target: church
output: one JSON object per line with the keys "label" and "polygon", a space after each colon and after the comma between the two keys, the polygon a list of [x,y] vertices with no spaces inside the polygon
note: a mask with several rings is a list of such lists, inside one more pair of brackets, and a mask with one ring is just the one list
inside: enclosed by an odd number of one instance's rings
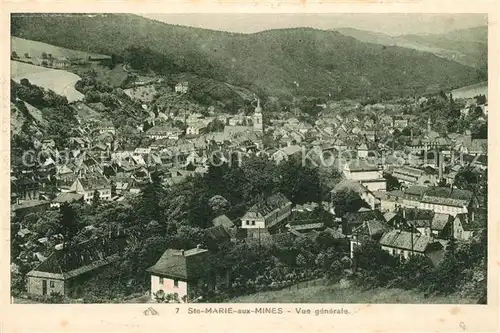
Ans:
{"label": "church", "polygon": [[257,98],[257,105],[254,112],[253,117],[253,126],[254,132],[258,133],[262,133],[264,132],[263,125],[263,118],[262,109],[260,105],[260,99]]}

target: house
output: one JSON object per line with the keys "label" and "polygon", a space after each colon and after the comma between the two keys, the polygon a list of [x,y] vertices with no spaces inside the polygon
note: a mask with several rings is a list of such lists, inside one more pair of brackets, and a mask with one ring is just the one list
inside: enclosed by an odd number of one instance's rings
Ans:
{"label": "house", "polygon": [[225,227],[221,225],[210,227],[203,230],[205,243],[207,244],[209,248],[220,249],[224,245],[230,242],[231,238],[229,231]]}
{"label": "house", "polygon": [[68,68],[71,64],[71,63],[67,58],[63,57],[59,58],[50,60],[50,66],[56,68],[60,69],[64,68]]}
{"label": "house", "polygon": [[360,182],[366,188],[371,191],[376,191],[380,190],[385,191],[387,182],[378,166],[378,162],[370,160],[361,160],[353,160],[345,164],[343,169],[343,173],[346,179]]}
{"label": "house", "polygon": [[350,242],[350,248],[351,258],[353,258],[354,249],[359,246],[368,239],[379,241],[384,232],[388,231],[389,229],[386,224],[382,221],[374,219],[375,220],[371,220],[365,221],[359,226],[352,230],[352,235],[349,240]]}
{"label": "house", "polygon": [[394,117],[393,122],[393,127],[401,130],[407,127],[408,127],[409,123],[408,119],[404,117]]}
{"label": "house", "polygon": [[381,222],[379,223],[384,223],[384,217],[382,213],[378,210],[369,209],[365,208],[361,208],[356,212],[350,212],[346,213],[342,219],[342,234],[347,235],[352,235],[353,230],[357,228],[367,221],[373,221],[375,220]]}
{"label": "house", "polygon": [[12,190],[11,191],[16,193],[19,200],[39,200],[39,190],[40,186],[38,182],[33,179],[27,177],[23,178],[25,177],[17,179],[13,179],[11,183]]}
{"label": "house", "polygon": [[19,201],[19,203],[13,205],[11,209],[14,214],[18,217],[21,218],[30,213],[43,212],[49,209],[50,207],[50,202],[45,200],[31,200],[27,201]]}
{"label": "house", "polygon": [[301,146],[296,145],[292,145],[282,148],[279,149],[279,150],[272,154],[271,158],[277,165],[284,161],[288,161],[289,158],[301,152],[302,150]]}
{"label": "house", "polygon": [[188,135],[198,135],[203,134],[206,130],[208,125],[206,121],[199,121],[191,123],[187,126],[186,133]]}
{"label": "house", "polygon": [[176,93],[180,93],[184,94],[187,93],[188,89],[188,82],[186,81],[182,81],[178,83],[177,83],[175,87],[175,91]]}
{"label": "house", "polygon": [[368,156],[368,148],[366,144],[364,143],[363,143],[358,146],[357,154],[358,152],[358,158],[367,158]]}
{"label": "house", "polygon": [[216,285],[217,281],[229,282],[229,274],[218,272],[210,252],[198,246],[196,248],[185,250],[167,249],[156,263],[155,265],[147,269],[151,276],[151,297],[153,300],[160,294],[177,294],[180,302],[188,302],[196,297],[198,289],[203,287],[212,288]]}
{"label": "house", "polygon": [[70,297],[82,297],[78,286],[101,269],[115,262],[119,259],[119,254],[123,249],[125,245],[125,238],[121,235],[117,235],[109,239],[96,239],[80,243],[67,248],[63,246],[58,246],[52,254],[45,260],[31,271],[26,274],[27,280],[27,288],[28,293],[41,296],[48,295],[55,293]]}
{"label": "house", "polygon": [[70,192],[73,192],[79,194],[83,194],[84,196],[83,200],[87,203],[91,203],[94,196],[94,192],[97,191],[99,195],[99,199],[109,201],[111,200],[111,184],[106,178],[102,177],[89,176],[84,178],[77,178],[70,188]]}
{"label": "house", "polygon": [[456,216],[457,214],[464,213],[469,214],[472,216],[475,203],[473,199],[473,193],[470,191],[444,187],[429,187],[423,195],[420,201],[420,208],[425,209],[430,209],[437,213],[444,213]]}
{"label": "house", "polygon": [[169,126],[162,126],[158,125],[152,127],[145,132],[144,135],[149,138],[154,140],[169,139],[174,140],[178,140],[181,134],[182,134],[182,130],[178,128],[176,128]]}
{"label": "house", "polygon": [[65,163],[64,165],[56,167],[56,179],[62,182],[74,181],[75,175],[74,171],[67,165]]}
{"label": "house", "polygon": [[422,234],[398,230],[392,230],[383,234],[379,241],[382,249],[394,256],[399,256],[401,260],[407,259],[412,255],[422,255],[428,257],[435,266],[444,258],[444,252],[443,245],[438,241],[431,237]]}
{"label": "house", "polygon": [[257,229],[276,228],[280,226],[281,222],[288,218],[290,216],[292,203],[281,193],[277,193],[266,198],[262,199],[248,210],[245,215],[241,218],[242,224],[241,228],[250,229]]}
{"label": "house", "polygon": [[454,216],[448,214],[436,213],[428,223],[420,225],[418,230],[425,235],[440,239],[450,239],[467,240],[471,238],[475,230],[469,226],[467,214],[458,214]]}
{"label": "house", "polygon": [[312,230],[320,230],[324,229],[325,225],[324,222],[319,219],[295,219],[290,222],[287,226],[289,228],[290,232],[295,231],[302,232]]}
{"label": "house", "polygon": [[416,168],[408,166],[398,166],[391,171],[391,175],[397,179],[401,183],[408,185],[415,185],[413,184],[423,185],[432,184],[436,182],[436,177],[428,174],[423,170]]}
{"label": "house", "polygon": [[346,179],[358,181],[370,180],[383,178],[381,169],[380,171],[376,163],[370,163],[364,160],[353,160],[347,163],[346,163],[343,169],[343,172]]}
{"label": "house", "polygon": [[332,203],[334,197],[336,193],[346,190],[351,190],[358,194],[362,200],[366,202],[372,209],[376,208],[377,202],[376,198],[372,191],[371,191],[361,184],[361,183],[351,180],[344,179],[337,184],[331,191],[331,197]]}
{"label": "house", "polygon": [[236,226],[234,224],[226,215],[220,215],[212,220],[213,225],[216,226],[222,226],[226,228],[226,229],[230,229]]}
{"label": "house", "polygon": [[75,193],[69,192],[62,192],[57,195],[57,197],[53,199],[51,204],[50,207],[53,208],[58,208],[62,205],[66,203],[83,202],[84,195],[82,194]]}
{"label": "house", "polygon": [[96,129],[98,133],[102,135],[103,134],[108,133],[114,135],[116,135],[116,130],[112,122],[110,121],[101,121],[99,125],[98,125]]}

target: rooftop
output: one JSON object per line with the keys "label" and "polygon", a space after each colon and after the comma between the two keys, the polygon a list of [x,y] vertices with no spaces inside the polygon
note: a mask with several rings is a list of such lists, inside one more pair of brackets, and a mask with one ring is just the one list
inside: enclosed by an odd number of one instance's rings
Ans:
{"label": "rooftop", "polygon": [[256,213],[262,216],[266,216],[275,210],[283,207],[291,203],[286,196],[279,192],[272,195],[265,199],[261,200],[256,204],[250,208],[248,212]]}
{"label": "rooftop", "polygon": [[398,230],[392,230],[383,234],[379,242],[383,246],[413,251],[422,253],[426,251],[431,243],[435,243],[433,238],[418,233],[414,233]]}
{"label": "rooftop", "polygon": [[151,273],[189,280],[205,275],[210,265],[207,259],[210,253],[207,249],[195,248],[188,250],[167,249],[156,263],[155,265],[147,269]]}
{"label": "rooftop", "polygon": [[66,279],[75,277],[111,263],[119,258],[118,254],[125,245],[125,237],[118,237],[111,239],[95,239],[70,246],[66,246],[64,249],[55,251],[44,261],[38,266],[26,275],[30,276]]}

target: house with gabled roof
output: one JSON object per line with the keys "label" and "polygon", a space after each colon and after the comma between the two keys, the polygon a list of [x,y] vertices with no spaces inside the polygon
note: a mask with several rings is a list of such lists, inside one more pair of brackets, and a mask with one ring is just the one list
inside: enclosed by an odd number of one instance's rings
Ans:
{"label": "house with gabled roof", "polygon": [[104,177],[100,176],[89,176],[85,177],[81,177],[77,178],[70,188],[70,192],[84,195],[83,200],[87,203],[91,203],[95,191],[98,191],[100,200],[104,200],[108,201],[111,200],[111,185],[109,181]]}
{"label": "house with gabled roof", "polygon": [[374,219],[372,220],[363,221],[363,223],[354,229],[352,230],[352,234],[349,239],[350,243],[350,248],[351,258],[353,257],[354,249],[359,246],[364,242],[369,239],[371,239],[375,241],[379,241],[384,232],[385,232],[391,229],[381,220]]}
{"label": "house with gabled roof", "polygon": [[382,224],[384,224],[384,217],[382,213],[378,210],[374,209],[369,209],[362,207],[356,212],[349,212],[344,215],[342,219],[342,233],[345,235],[351,235],[354,230],[360,226],[365,222],[370,221],[378,221]]}
{"label": "house with gabled roof", "polygon": [[218,280],[225,282],[229,282],[229,275],[217,266],[210,251],[199,246],[190,250],[167,249],[154,265],[146,270],[151,274],[151,295],[152,301],[161,294],[177,294],[178,298],[181,302],[188,302],[197,296],[197,288],[214,288]]}
{"label": "house with gabled roof", "polygon": [[214,226],[222,226],[226,228],[226,229],[230,229],[234,227],[235,226],[233,222],[227,216],[223,214],[213,219],[212,222]]}
{"label": "house with gabled roof", "polygon": [[411,255],[420,255],[425,256],[430,259],[433,264],[436,265],[444,258],[444,249],[442,243],[432,237],[417,233],[398,230],[392,230],[383,234],[379,241],[382,249],[394,256],[398,256],[401,260],[405,259],[409,259]]}
{"label": "house with gabled roof", "polygon": [[85,195],[76,193],[68,192],[60,192],[52,201],[50,207],[53,208],[58,208],[62,205],[66,203],[70,204],[71,203],[79,202],[83,202],[83,198],[84,196]]}
{"label": "house with gabled roof", "polygon": [[286,220],[290,216],[292,209],[291,210],[292,203],[286,196],[279,192],[268,197],[261,199],[247,211],[245,215],[241,218],[242,224],[241,228],[250,229],[258,229],[279,228],[282,222]]}
{"label": "house with gabled roof", "polygon": [[125,245],[125,239],[124,235],[117,235],[108,239],[97,239],[91,240],[70,246],[65,245],[59,246],[47,258],[31,271],[26,274],[27,280],[27,289],[28,293],[38,295],[48,295],[55,293],[71,297],[75,296],[79,297],[78,285],[93,275],[98,270],[111,264],[119,259],[119,256]]}

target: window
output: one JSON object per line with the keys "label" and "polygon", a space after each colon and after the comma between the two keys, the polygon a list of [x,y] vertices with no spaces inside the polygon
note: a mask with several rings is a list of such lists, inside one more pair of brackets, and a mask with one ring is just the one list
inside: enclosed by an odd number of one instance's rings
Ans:
{"label": "window", "polygon": [[255,225],[255,221],[252,221],[252,225]]}
{"label": "window", "polygon": [[164,278],[162,277],[159,278],[159,282],[162,286],[164,283]]}
{"label": "window", "polygon": [[178,288],[178,283],[179,281],[178,280],[174,280],[174,288]]}
{"label": "window", "polygon": [[246,225],[250,225],[250,221],[247,220],[246,223]]}
{"label": "window", "polygon": [[54,288],[55,286],[55,282],[54,281],[50,281],[50,288]]}

